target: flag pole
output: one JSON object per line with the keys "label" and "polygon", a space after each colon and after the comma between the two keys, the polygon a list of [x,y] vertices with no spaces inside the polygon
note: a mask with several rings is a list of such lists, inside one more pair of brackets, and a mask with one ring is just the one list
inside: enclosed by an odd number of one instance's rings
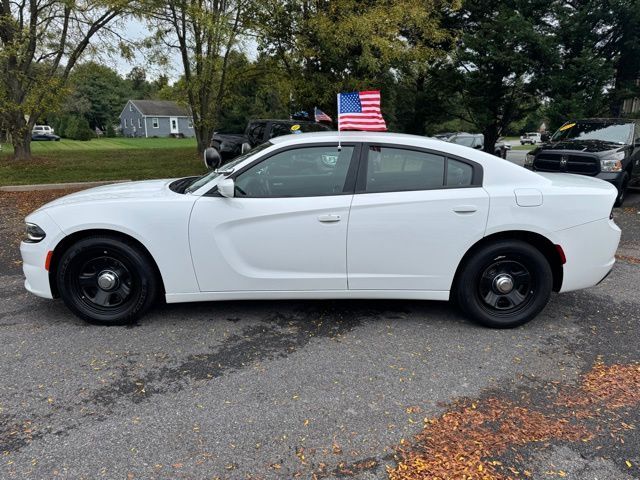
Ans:
{"label": "flag pole", "polygon": [[338,150],[340,153],[341,149],[341,145],[340,126],[340,93],[338,93],[337,96],[337,112],[338,120],[337,118],[338,126]]}

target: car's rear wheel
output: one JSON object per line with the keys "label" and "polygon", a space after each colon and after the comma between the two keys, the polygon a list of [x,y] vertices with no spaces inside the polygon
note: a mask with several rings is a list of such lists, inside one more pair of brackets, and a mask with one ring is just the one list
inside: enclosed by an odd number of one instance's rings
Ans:
{"label": "car's rear wheel", "polygon": [[515,240],[504,240],[483,246],[471,255],[464,265],[456,280],[453,297],[462,310],[473,320],[485,326],[496,328],[513,328],[530,321],[545,307],[549,300],[553,283],[553,275],[548,261],[540,251],[526,242]]}
{"label": "car's rear wheel", "polygon": [[625,171],[620,185],[614,206],[617,207],[621,207],[625,201],[629,183],[630,179],[629,173]]}
{"label": "car's rear wheel", "polygon": [[144,252],[134,244],[118,238],[97,236],[83,239],[72,245],[62,256],[57,270],[56,281],[61,297],[69,309],[82,319],[92,323],[107,325],[118,325],[131,323],[144,314],[154,302],[158,291],[158,281],[154,265]]}

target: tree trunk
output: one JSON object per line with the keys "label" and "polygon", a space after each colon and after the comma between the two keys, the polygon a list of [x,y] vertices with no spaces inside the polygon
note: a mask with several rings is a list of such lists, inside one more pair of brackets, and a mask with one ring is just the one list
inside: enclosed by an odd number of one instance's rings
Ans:
{"label": "tree trunk", "polygon": [[25,121],[24,116],[20,111],[15,117],[10,127],[10,131],[14,153],[13,158],[16,160],[31,160],[32,156],[31,151],[31,130],[32,126],[30,122]]}
{"label": "tree trunk", "polygon": [[205,149],[209,147],[211,142],[212,134],[206,126],[199,125],[194,128],[197,144],[197,150],[199,155],[203,155]]}
{"label": "tree trunk", "polygon": [[484,146],[483,150],[487,153],[494,154],[495,152],[495,145],[499,137],[498,127],[495,123],[486,127],[483,132],[484,138]]}

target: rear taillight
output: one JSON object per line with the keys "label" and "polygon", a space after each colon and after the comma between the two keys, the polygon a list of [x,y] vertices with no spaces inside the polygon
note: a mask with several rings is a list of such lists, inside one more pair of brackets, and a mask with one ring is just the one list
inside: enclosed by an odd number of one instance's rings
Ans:
{"label": "rear taillight", "polygon": [[566,264],[566,256],[564,251],[560,244],[556,244],[555,246],[558,254],[561,260],[562,265]]}

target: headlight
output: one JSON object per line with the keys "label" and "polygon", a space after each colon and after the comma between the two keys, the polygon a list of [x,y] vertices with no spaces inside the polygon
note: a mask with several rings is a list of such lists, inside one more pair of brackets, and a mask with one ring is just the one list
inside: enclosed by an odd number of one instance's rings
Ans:
{"label": "headlight", "polygon": [[526,153],[524,164],[526,166],[533,166],[535,158],[535,155],[530,153],[528,153],[527,155]]}
{"label": "headlight", "polygon": [[37,225],[32,223],[26,223],[25,233],[26,235],[25,242],[30,243],[37,243],[41,241],[46,237],[46,233]]}
{"label": "headlight", "polygon": [[600,160],[602,172],[619,172],[623,170],[622,161],[625,156],[625,152],[618,152],[603,158]]}

